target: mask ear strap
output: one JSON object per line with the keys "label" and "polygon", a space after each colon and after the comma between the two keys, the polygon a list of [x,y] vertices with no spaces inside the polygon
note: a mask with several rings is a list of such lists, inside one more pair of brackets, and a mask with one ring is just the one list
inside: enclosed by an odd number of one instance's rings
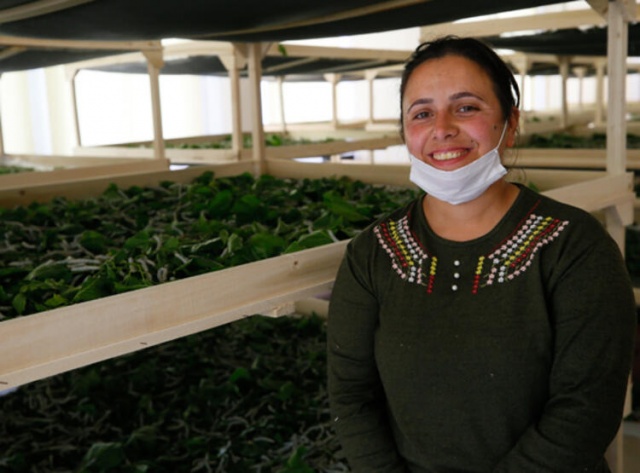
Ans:
{"label": "mask ear strap", "polygon": [[508,120],[506,120],[504,125],[503,128],[498,144],[497,143],[496,148],[498,148],[501,144],[503,140],[506,133],[506,131],[508,127]]}

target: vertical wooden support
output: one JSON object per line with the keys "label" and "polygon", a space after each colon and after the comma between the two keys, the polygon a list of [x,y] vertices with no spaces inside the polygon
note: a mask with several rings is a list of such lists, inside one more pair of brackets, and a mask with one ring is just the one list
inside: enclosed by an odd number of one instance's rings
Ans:
{"label": "vertical wooden support", "polygon": [[[5,155],[4,139],[3,132],[1,114],[0,112],[0,158],[4,157]],[[0,74],[0,86],[1,84],[2,74]],[[1,86],[0,89],[1,91]]]}
{"label": "vertical wooden support", "polygon": [[584,78],[586,74],[586,67],[575,67],[571,69],[577,77],[579,81],[578,88],[578,104],[581,111],[584,107],[583,97],[584,83]]}
{"label": "vertical wooden support", "polygon": [[[524,112],[525,90],[525,81],[529,67],[530,62],[527,56],[525,55],[512,60],[512,64],[517,70],[521,77],[520,94],[521,101],[520,106],[521,112]],[[520,115],[519,130],[520,134],[524,134],[526,132],[525,127],[525,114],[521,113]]]}
{"label": "vertical wooden support", "polygon": [[610,1],[608,13],[608,48],[607,52],[608,68],[608,97],[607,102],[608,106],[607,121],[607,172],[614,174],[623,174],[626,169],[626,132],[627,128],[625,115],[626,111],[626,68],[628,44],[628,24],[624,17],[619,1]]}
{"label": "vertical wooden support", "polygon": [[[607,47],[608,91],[607,105],[607,173],[613,175],[620,175],[626,172],[626,67],[628,48],[628,21],[632,20],[635,13],[635,0],[611,0],[606,4],[607,10],[608,40]],[[605,215],[607,228],[609,232],[617,242],[623,252],[625,243],[625,223],[624,213],[633,212],[628,208],[607,208]],[[623,427],[621,426],[615,439],[610,446],[607,453],[607,457],[612,473],[624,473]],[[627,404],[624,414],[628,414],[630,389],[627,394]]]}
{"label": "vertical wooden support", "polygon": [[285,112],[284,95],[284,76],[278,76],[277,79],[278,92],[279,106],[280,118],[282,127],[282,131],[286,133],[287,131],[287,125]]}
{"label": "vertical wooden support", "polygon": [[365,73],[365,78],[367,82],[368,86],[369,98],[369,110],[367,123],[372,125],[375,121],[374,114],[374,80],[377,76],[378,72],[374,70],[366,70]]}
{"label": "vertical wooden support", "polygon": [[263,47],[263,43],[250,43],[248,46],[248,61],[251,103],[252,129],[253,149],[253,158],[256,175],[262,175],[266,169],[265,158],[266,153],[264,139],[264,130],[262,116],[261,91],[261,86]]}
{"label": "vertical wooden support", "polygon": [[69,84],[71,103],[74,133],[75,142],[75,146],[78,147],[82,146],[81,134],[79,120],[79,115],[77,101],[76,81],[78,70],[74,68],[75,69],[66,69],[66,79]]}
{"label": "vertical wooden support", "polygon": [[337,85],[340,80],[341,76],[340,74],[333,73],[329,73],[324,75],[325,80],[331,83],[332,97],[332,120],[331,118],[332,127],[335,131],[339,124],[337,106]]}
{"label": "vertical wooden support", "polygon": [[245,45],[233,43],[233,54],[230,55],[220,56],[220,60],[228,71],[229,75],[231,94],[232,134],[232,150],[238,161],[241,159],[241,151],[243,148],[243,137],[241,108],[242,102],[240,88],[240,70],[246,66],[247,58],[247,53]]}
{"label": "vertical wooden support", "polygon": [[150,80],[150,85],[152,109],[153,129],[154,155],[155,159],[164,159],[165,155],[160,100],[159,73],[164,63],[161,49],[157,51],[142,51],[147,61],[147,67]]}
{"label": "vertical wooden support", "polygon": [[598,60],[595,65],[596,65],[596,100],[595,125],[598,126],[602,126],[604,123],[604,111],[605,107],[604,98],[604,79],[606,64],[606,60]]}
{"label": "vertical wooden support", "polygon": [[567,89],[567,83],[569,71],[569,57],[565,56],[559,56],[559,63],[561,79],[561,125],[564,130],[569,126],[568,106]]}

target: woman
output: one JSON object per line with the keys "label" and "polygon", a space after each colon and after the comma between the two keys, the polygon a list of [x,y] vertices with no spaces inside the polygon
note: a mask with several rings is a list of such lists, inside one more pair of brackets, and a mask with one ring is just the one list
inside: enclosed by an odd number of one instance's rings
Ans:
{"label": "woman", "polygon": [[427,194],[369,227],[351,241],[336,280],[330,305],[328,328],[329,392],[334,425],[351,468],[356,472],[471,473],[608,473],[604,453],[619,428],[630,367],[635,327],[635,305],[630,282],[617,246],[591,214],[534,193],[526,187],[506,182],[500,158],[506,147],[513,146],[519,117],[517,84],[508,68],[493,51],[478,40],[449,37],[420,45],[406,66],[401,85],[401,128],[411,159],[411,179]]}

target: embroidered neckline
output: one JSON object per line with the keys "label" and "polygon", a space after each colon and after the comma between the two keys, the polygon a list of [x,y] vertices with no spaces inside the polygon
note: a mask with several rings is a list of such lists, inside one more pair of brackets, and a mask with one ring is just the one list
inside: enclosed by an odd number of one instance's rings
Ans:
{"label": "embroidered neckline", "polygon": [[[516,227],[514,231],[487,254],[478,256],[477,263],[474,271],[471,292],[476,295],[480,289],[508,282],[523,274],[531,265],[534,259],[541,249],[555,240],[570,222],[535,213],[540,201],[538,200]],[[387,220],[377,225],[373,230],[378,242],[390,258],[393,270],[402,279],[425,287],[427,293],[432,293],[436,280],[438,261],[437,255],[430,253],[410,227],[411,211],[397,220]]]}

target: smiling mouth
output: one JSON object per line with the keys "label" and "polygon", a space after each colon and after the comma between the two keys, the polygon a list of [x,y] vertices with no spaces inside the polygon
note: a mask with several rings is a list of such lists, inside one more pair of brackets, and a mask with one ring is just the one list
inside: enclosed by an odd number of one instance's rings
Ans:
{"label": "smiling mouth", "polygon": [[466,153],[464,152],[466,151],[450,151],[446,152],[437,152],[432,154],[433,159],[438,161],[442,161],[451,160],[459,157]]}

